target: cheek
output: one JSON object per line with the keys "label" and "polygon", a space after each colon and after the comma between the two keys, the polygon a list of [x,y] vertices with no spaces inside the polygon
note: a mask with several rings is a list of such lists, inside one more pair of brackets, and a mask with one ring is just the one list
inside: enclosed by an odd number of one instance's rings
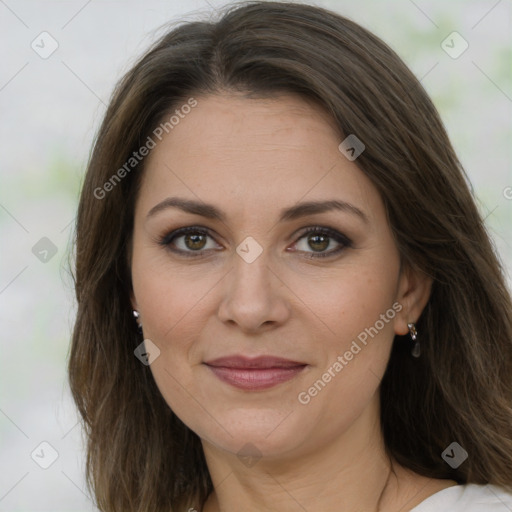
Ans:
{"label": "cheek", "polygon": [[203,314],[201,306],[202,288],[198,282],[192,289],[179,276],[171,277],[176,274],[149,270],[134,279],[134,292],[140,306],[144,338],[149,339],[159,348],[160,354],[149,366],[157,386],[165,401],[172,410],[176,412],[181,420],[190,427],[197,428],[195,419],[205,414],[198,405],[207,401],[197,392],[194,376],[194,344],[203,326],[201,318]]}
{"label": "cheek", "polygon": [[396,302],[396,291],[399,268],[398,260],[391,254],[388,259],[368,258],[364,265],[359,263],[352,268],[344,267],[335,278],[331,275],[315,280],[315,287],[303,281],[297,281],[296,293],[302,297],[308,297],[307,306],[314,314],[318,328],[323,334],[318,337],[319,352],[323,352],[321,363],[315,368],[302,391],[306,394],[302,403],[309,401],[308,407],[337,424],[340,420],[340,408],[333,407],[325,408],[325,403],[343,403],[343,409],[352,416],[359,408],[363,407],[376,391],[386,368],[394,336],[394,320],[401,305]]}
{"label": "cheek", "polygon": [[[201,409],[194,412],[190,393],[195,387],[193,375],[195,365],[199,364],[196,343],[212,311],[205,310],[209,293],[218,281],[218,277],[212,272],[200,276],[196,270],[188,270],[186,275],[175,266],[170,264],[168,259],[159,255],[155,258],[154,253],[146,253],[141,249],[139,253],[135,252],[132,263],[132,278],[134,293],[142,320],[144,338],[149,339],[159,348],[160,354],[151,365],[150,369],[157,385],[165,400],[172,409],[180,412],[180,418],[186,422],[190,412],[191,417],[201,413]],[[195,390],[193,396],[202,401]]]}
{"label": "cheek", "polygon": [[132,277],[134,292],[138,305],[142,320],[145,336],[153,340],[165,350],[175,345],[186,345],[189,338],[201,329],[201,319],[204,315],[204,307],[209,293],[215,286],[219,279],[215,272],[206,273],[199,266],[186,269],[172,264],[163,251],[155,257],[154,251],[145,251],[141,250],[139,254],[134,254],[132,266]]}
{"label": "cheek", "polygon": [[357,265],[347,265],[335,272],[331,271],[322,275],[318,272],[313,281],[295,277],[294,292],[301,299],[316,318],[319,326],[333,345],[340,349],[350,346],[351,341],[360,335],[364,340],[364,333],[377,324],[377,329],[384,338],[394,337],[393,323],[396,312],[392,307],[395,302],[399,267],[396,261],[390,258],[384,263],[385,258],[378,260],[369,257],[366,262],[359,261]]}
{"label": "cheek", "polygon": [[340,432],[349,428],[375,398],[387,366],[394,336],[393,320],[396,315],[391,294],[371,294],[365,297],[362,293],[348,294],[342,296],[338,295],[333,297],[334,304],[340,304],[339,311],[332,312],[330,316],[324,315],[324,321],[334,333],[320,340],[323,354],[322,364],[314,368],[297,395],[297,400],[302,411],[303,427],[309,422],[312,429],[315,424],[322,424],[323,435],[327,438],[335,438]]}

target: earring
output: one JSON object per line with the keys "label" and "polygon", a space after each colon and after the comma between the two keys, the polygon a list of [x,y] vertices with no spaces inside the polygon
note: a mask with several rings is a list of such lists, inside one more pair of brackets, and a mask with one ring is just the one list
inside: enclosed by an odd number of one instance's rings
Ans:
{"label": "earring", "polygon": [[417,340],[417,332],[416,327],[414,323],[408,323],[409,333],[413,342],[415,342],[411,354],[413,357],[417,358],[419,357],[421,353],[419,340]]}
{"label": "earring", "polygon": [[136,319],[138,328],[138,332],[141,333],[142,333],[142,323],[138,321],[138,320],[140,316],[139,312],[137,310],[133,310],[132,312],[135,319]]}

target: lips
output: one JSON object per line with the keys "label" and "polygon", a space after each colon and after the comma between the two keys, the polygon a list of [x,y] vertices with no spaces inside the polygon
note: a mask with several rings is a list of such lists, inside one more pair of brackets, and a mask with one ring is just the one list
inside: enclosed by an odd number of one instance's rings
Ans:
{"label": "lips", "polygon": [[212,372],[220,380],[240,389],[249,390],[261,390],[270,388],[294,378],[306,368],[307,364],[305,363],[282,358],[270,356],[262,356],[255,358],[249,358],[242,356],[232,356],[215,359],[204,363]]}
{"label": "lips", "polygon": [[303,363],[282,358],[270,356],[262,356],[254,358],[250,358],[242,356],[231,356],[229,357],[224,357],[209,361],[205,363],[210,366],[230,368],[251,369],[285,368],[303,366],[307,363]]}

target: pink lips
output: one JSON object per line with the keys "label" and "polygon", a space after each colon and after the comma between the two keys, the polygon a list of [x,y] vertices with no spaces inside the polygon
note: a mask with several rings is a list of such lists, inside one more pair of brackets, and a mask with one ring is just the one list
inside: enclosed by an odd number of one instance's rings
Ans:
{"label": "pink lips", "polygon": [[212,360],[205,363],[216,376],[221,380],[238,388],[246,390],[260,390],[269,388],[286,381],[290,380],[303,370],[307,365],[303,363],[270,356],[263,356],[255,358],[249,358],[242,356],[232,356]]}

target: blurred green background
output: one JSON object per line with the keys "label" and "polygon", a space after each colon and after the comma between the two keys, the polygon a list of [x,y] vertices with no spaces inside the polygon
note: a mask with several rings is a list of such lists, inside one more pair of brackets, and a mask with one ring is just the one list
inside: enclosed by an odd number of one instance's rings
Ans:
{"label": "blurred green background", "polygon": [[[165,22],[209,16],[213,9],[226,3],[214,1],[24,1],[0,0],[0,30],[3,35],[2,64],[0,71],[0,139],[2,143],[0,174],[0,303],[2,355],[0,365],[0,511],[96,511],[85,487],[83,475],[83,446],[76,415],[68,394],[65,369],[74,314],[73,289],[67,265],[79,190],[92,141],[115,83],[159,33]],[[349,17],[377,34],[396,50],[422,82],[438,108],[453,143],[473,185],[475,196],[509,275],[512,268],[512,205],[511,138],[512,101],[510,1],[423,1],[325,0],[314,2]],[[455,30],[470,46],[455,59],[444,51],[442,42]],[[59,47],[50,56],[40,56],[51,50],[55,40]],[[46,469],[40,466],[52,462],[53,449],[58,458]],[[459,39],[454,49],[461,48]]]}

